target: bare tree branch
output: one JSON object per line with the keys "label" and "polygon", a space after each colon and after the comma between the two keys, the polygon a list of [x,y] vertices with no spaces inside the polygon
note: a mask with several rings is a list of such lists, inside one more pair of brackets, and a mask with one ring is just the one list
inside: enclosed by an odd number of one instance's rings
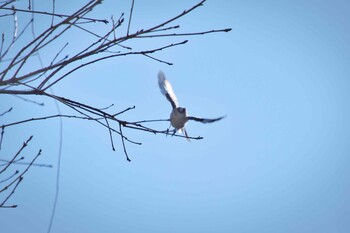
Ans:
{"label": "bare tree branch", "polygon": [[[47,15],[55,17],[64,18],[68,18],[72,16],[70,15],[68,15],[48,12],[36,11],[31,10],[21,9],[16,8],[15,10],[18,12],[33,13],[39,15]],[[85,20],[88,22],[100,22],[106,24],[108,24],[108,20],[104,19],[98,19],[85,17],[81,17],[81,19]],[[0,9],[5,10],[13,10],[12,8],[0,6]]]}
{"label": "bare tree branch", "polygon": [[[125,119],[124,113],[135,108],[135,106],[117,112],[112,110],[113,104],[103,109],[62,96],[53,94],[50,90],[58,83],[70,76],[75,72],[95,63],[104,61],[108,59],[121,58],[127,56],[140,55],[153,61],[169,65],[174,63],[160,59],[160,53],[172,48],[186,44],[188,41],[187,37],[217,33],[230,32],[230,28],[199,31],[181,32],[177,21],[203,5],[206,0],[202,0],[177,14],[147,28],[143,28],[139,25],[133,25],[134,9],[135,0],[131,0],[126,31],[121,32],[125,21],[123,12],[115,22],[113,15],[110,19],[111,25],[107,19],[98,19],[88,15],[94,10],[96,6],[101,4],[102,0],[91,0],[71,14],[57,13],[56,0],[52,0],[52,8],[47,11],[38,11],[34,9],[34,1],[29,0],[25,7],[19,7],[21,3],[14,0],[0,1],[0,20],[8,18],[14,22],[9,25],[10,33],[1,33],[0,56],[0,94],[8,94],[13,95],[31,104],[43,105],[44,103],[24,98],[23,95],[30,96],[39,96],[54,100],[61,105],[67,106],[73,113],[61,113],[38,117],[31,116],[27,119],[9,122],[2,122],[0,138],[0,151],[5,137],[5,128],[9,129],[23,124],[58,118],[61,122],[61,140],[62,138],[62,118],[91,121],[107,129],[112,149],[114,151],[114,135],[120,136],[126,160],[131,162],[127,149],[127,143],[141,145],[141,143],[128,138],[126,133],[129,129],[147,133],[169,135],[186,138],[172,130],[157,129],[153,123],[168,121],[170,119],[158,119],[131,121]],[[0,173],[6,176],[0,182],[0,194],[5,195],[0,203],[0,208],[15,208],[17,205],[7,205],[8,200],[12,197],[22,181],[25,174],[32,166],[47,167],[52,166],[41,163],[35,163],[42,150],[29,162],[23,161],[24,157],[19,158],[19,156],[34,136],[30,136],[10,159],[0,159],[2,163]],[[131,42],[137,43],[141,39],[150,39],[159,38],[165,41],[153,47],[142,47],[137,49]],[[60,144],[59,151],[55,201],[49,228],[49,232],[53,222],[58,195],[60,158],[62,151],[62,144]],[[76,29],[87,37],[86,44],[69,40],[69,33]],[[49,19],[44,22],[50,22],[36,35],[34,29],[37,23],[38,17]],[[98,34],[93,26],[97,23],[104,26],[104,31]],[[26,166],[23,172],[11,168],[20,166]],[[1,117],[10,112],[14,108],[10,107],[0,115]],[[58,48],[55,52],[47,52],[50,47]],[[24,37],[31,28],[32,37]],[[187,138],[198,140],[203,139],[199,136]],[[185,38],[181,41],[173,41],[180,36]],[[28,15],[24,23],[21,17]],[[35,59],[39,59],[40,65],[32,65],[38,63]],[[137,32],[130,29],[138,27]],[[45,54],[45,59],[40,58]]]}
{"label": "bare tree branch", "polygon": [[22,178],[24,177],[20,176],[16,183],[11,192],[4,200],[0,205],[0,208],[15,208],[18,206],[16,205],[6,206],[5,204],[8,200],[14,193],[18,186],[21,182],[24,179]]}
{"label": "bare tree branch", "polygon": [[132,5],[131,5],[129,18],[127,31],[127,35],[128,37],[129,33],[131,22],[133,12],[134,6],[134,0],[132,0]]}
{"label": "bare tree branch", "polygon": [[[35,157],[34,157],[30,163],[26,163],[25,165],[27,166],[23,172],[19,175],[18,176],[19,171],[18,170],[13,174],[8,177],[8,178],[1,180],[0,184],[8,182],[10,182],[6,184],[1,188],[0,186],[0,194],[12,187],[12,189],[10,193],[5,196],[3,200],[0,204],[0,208],[15,208],[18,206],[16,205],[5,205],[6,203],[15,192],[19,185],[23,179],[24,176],[32,166],[35,166],[35,161],[41,154],[41,148]],[[27,141],[24,142],[22,146],[12,159],[8,161],[6,160],[1,159],[1,161],[5,162],[4,167],[0,172],[0,174],[6,171],[11,165],[19,163],[18,162],[17,157],[33,138],[34,137],[30,136]],[[22,160],[23,157],[19,159]]]}
{"label": "bare tree branch", "polygon": [[122,125],[123,124],[119,123],[119,129],[122,143],[125,156],[126,156],[127,161],[131,162],[129,161],[131,161],[128,155],[126,148],[124,139],[125,137],[123,134],[122,129]]}
{"label": "bare tree branch", "polygon": [[[28,165],[31,163],[27,162],[21,162],[19,161],[24,160],[24,157],[21,157],[21,158],[12,162],[12,164],[24,165]],[[52,168],[53,166],[48,164],[34,163],[33,162],[32,166],[41,167]],[[9,160],[1,159],[0,160],[2,162],[3,162],[5,163],[0,165],[1,166],[3,166],[10,162]]]}
{"label": "bare tree branch", "polygon": [[[0,117],[12,111],[13,107],[10,107],[9,109],[4,112],[0,114]],[[1,148],[1,147],[0,146],[0,148]]]}
{"label": "bare tree branch", "polygon": [[12,159],[0,172],[0,174],[4,172],[12,163],[22,151],[28,144],[31,140],[32,140],[33,136],[31,136],[27,139],[28,140],[24,142],[22,146],[16,154]]}
{"label": "bare tree branch", "polygon": [[5,179],[4,180],[0,180],[0,183],[3,183],[11,179],[19,173],[19,172],[17,169],[14,173]]}

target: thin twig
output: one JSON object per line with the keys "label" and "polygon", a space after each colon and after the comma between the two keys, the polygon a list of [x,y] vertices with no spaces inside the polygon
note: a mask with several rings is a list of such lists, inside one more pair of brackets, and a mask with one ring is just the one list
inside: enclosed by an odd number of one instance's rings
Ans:
{"label": "thin twig", "polygon": [[11,179],[19,173],[19,172],[17,169],[12,175],[5,179],[0,181],[0,183],[3,183]]}
{"label": "thin twig", "polygon": [[[97,62],[115,57],[131,55],[136,55],[140,54],[145,55],[143,54],[148,54],[156,52],[173,47],[177,46],[182,45],[188,42],[188,40],[186,40],[181,42],[175,43],[161,47],[158,48],[145,51],[132,52],[128,52],[124,53],[116,54],[111,55],[100,58],[98,58],[83,64],[71,70],[47,86],[48,87],[43,88],[44,91],[48,88],[54,85],[61,80],[72,73],[86,66],[94,63]],[[3,92],[6,93],[6,92],[7,91]],[[21,93],[24,94],[26,93]]]}
{"label": "thin twig", "polygon": [[35,121],[45,120],[53,118],[72,118],[88,120],[96,120],[92,118],[78,116],[72,115],[67,115],[57,114],[55,115],[46,116],[42,117],[32,118],[20,121],[14,122],[7,124],[5,124],[1,127],[3,128],[7,127],[21,124],[30,122]]}
{"label": "thin twig", "polygon": [[55,0],[52,0],[52,13],[51,24],[51,28],[53,26],[54,22],[55,8]]}
{"label": "thin twig", "polygon": [[131,4],[129,19],[127,31],[127,36],[129,36],[129,31],[131,23],[132,16],[133,12],[134,4],[134,0],[132,0],[132,6]]}
{"label": "thin twig", "polygon": [[104,118],[106,122],[110,137],[111,144],[113,152],[114,150],[115,152],[115,149],[113,139],[111,128],[109,125],[109,123],[106,116],[105,118],[104,116]]}
{"label": "thin twig", "polygon": [[[18,73],[31,55],[32,53],[36,52],[44,47],[56,39],[60,36],[72,26],[68,22],[72,21],[73,22],[77,22],[82,17],[90,11],[94,7],[101,2],[97,0],[92,0],[70,16],[65,19],[59,23],[49,28],[43,32],[28,44],[21,49],[15,56],[8,66],[1,74],[2,75],[0,80],[4,80],[4,78],[11,68],[20,61],[20,63],[13,75],[14,77],[7,81],[18,83],[16,82],[20,81],[16,77]],[[60,26],[64,26],[65,28],[55,36],[54,35],[52,39],[48,39],[50,35],[52,35]],[[27,54],[24,58],[17,62],[17,60],[25,51],[31,47],[32,45],[33,47]]]}
{"label": "thin twig", "polygon": [[119,123],[119,130],[121,134],[120,133],[121,137],[122,143],[125,156],[126,156],[127,161],[131,162],[129,161],[131,161],[128,155],[125,144],[124,140],[124,136],[122,130],[122,125],[123,124]]}
{"label": "thin twig", "polygon": [[34,158],[31,162],[21,174],[20,176],[19,176],[6,186],[0,190],[0,193],[6,190],[11,186],[21,177],[23,177],[25,173],[27,173],[29,169],[35,161],[41,154],[42,150],[40,149],[36,156]]}
{"label": "thin twig", "polygon": [[213,30],[198,32],[180,33],[162,34],[143,35],[142,35],[134,37],[137,38],[147,38],[164,37],[169,37],[184,36],[188,36],[203,35],[213,33],[224,32],[228,32],[232,30],[231,28],[228,28],[224,29]]}
{"label": "thin twig", "polygon": [[1,150],[3,138],[4,134],[5,128],[3,125],[1,128],[0,141],[0,150]]}
{"label": "thin twig", "polygon": [[[71,108],[80,114],[84,115],[85,116],[89,119],[94,121],[100,124],[105,127],[109,127],[107,125],[101,122],[99,118],[93,118],[89,115],[87,113],[93,114],[99,116],[103,118],[103,116],[107,116],[111,119],[120,123],[124,123],[125,122],[115,118],[111,115],[96,108],[71,100],[61,97],[56,96],[43,92],[46,95],[58,100],[67,106]],[[141,143],[133,141],[125,137],[123,138],[131,143],[138,145],[141,145]],[[120,135],[120,132],[111,128],[112,131]],[[88,112],[86,113],[82,112],[84,111]]]}
{"label": "thin twig", "polygon": [[[5,53],[1,53],[0,58],[0,62],[1,60],[4,61],[8,61],[5,59],[3,59],[10,50],[12,47],[12,46],[23,34],[33,22],[32,18],[23,28],[16,38],[9,46],[4,52]],[[4,34],[3,33],[1,48],[1,50],[2,52],[2,48],[4,40]]]}
{"label": "thin twig", "polygon": [[28,99],[17,95],[12,95],[15,96],[17,98],[18,98],[26,102],[29,102],[40,106],[44,106],[44,104],[42,101],[41,103],[31,100]]}
{"label": "thin twig", "polygon": [[31,136],[27,139],[28,140],[24,142],[22,146],[15,155],[12,159],[8,164],[8,165],[3,168],[0,172],[0,174],[6,170],[12,163],[22,151],[28,144],[31,140],[32,140],[33,136]]}
{"label": "thin twig", "polygon": [[155,26],[143,31],[143,33],[148,33],[153,32],[153,31],[162,27],[178,19],[191,12],[200,6],[204,5],[202,4],[207,0],[203,0],[201,1],[192,7],[187,10],[185,10],[181,13],[174,17],[156,26]]}
{"label": "thin twig", "polygon": [[0,114],[0,117],[12,111],[13,107],[10,107],[9,109],[4,112]]}
{"label": "thin twig", "polygon": [[68,41],[59,51],[55,56],[51,62],[50,65],[53,65],[56,59],[68,45]]}
{"label": "thin twig", "polygon": [[[51,168],[54,166],[46,164],[33,163],[32,166],[41,167]],[[16,160],[11,163],[13,164],[24,165],[28,165],[31,163],[29,162],[20,162]],[[10,161],[9,160],[1,159],[0,160],[0,161],[8,163],[10,163]],[[0,166],[4,166],[6,164],[1,164]],[[24,159],[23,157],[20,159],[18,160],[22,160]]]}
{"label": "thin twig", "polygon": [[0,61],[2,61],[3,54],[2,56],[3,47],[5,38],[5,37],[4,33],[3,32],[1,38],[0,53]]}
{"label": "thin twig", "polygon": [[152,33],[156,32],[165,31],[169,30],[176,29],[180,28],[180,25],[174,25],[176,26],[172,26],[164,28],[156,29],[152,31]]}
{"label": "thin twig", "polygon": [[10,4],[14,2],[15,1],[17,0],[9,0],[7,1],[1,1],[5,3],[1,5],[0,8],[6,7],[5,6]]}
{"label": "thin twig", "polygon": [[131,107],[129,107],[124,110],[122,110],[122,111],[117,113],[112,116],[114,117],[120,115],[130,110],[135,109],[135,106]]}
{"label": "thin twig", "polygon": [[169,119],[158,119],[156,120],[146,120],[138,121],[130,122],[130,124],[138,124],[143,123],[154,122],[169,121],[171,120]]}
{"label": "thin twig", "polygon": [[113,104],[110,105],[106,107],[100,108],[98,109],[102,110],[107,110],[115,105]]}
{"label": "thin twig", "polygon": [[[33,14],[33,13],[38,15],[41,14],[46,15],[63,18],[68,18],[72,16],[70,15],[69,15],[54,13],[40,11],[37,11],[21,9],[16,8],[15,11],[20,12],[30,13]],[[101,22],[105,24],[108,24],[108,20],[104,19],[98,19],[85,17],[81,17],[82,20],[87,20],[87,21],[95,23],[96,22]],[[1,7],[2,10],[14,10],[11,8],[5,7]]]}
{"label": "thin twig", "polygon": [[[59,190],[60,186],[60,182],[61,162],[62,155],[63,141],[63,120],[61,117],[59,120],[59,144],[57,162],[56,178],[55,187],[55,194],[53,206],[51,214],[50,221],[48,229],[48,233],[50,233],[53,223],[56,211],[56,207],[58,202]],[[61,110],[57,100],[54,101],[57,112],[61,115]],[[53,95],[54,93],[54,92],[52,88],[50,90]]]}
{"label": "thin twig", "polygon": [[142,54],[145,56],[152,59],[157,61],[161,63],[164,63],[168,65],[173,65],[173,63],[167,62],[163,60],[161,60],[147,54]]}
{"label": "thin twig", "polygon": [[22,182],[23,178],[24,177],[20,176],[16,184],[12,190],[11,192],[0,205],[0,207],[12,208],[16,208],[17,206],[18,205],[6,206],[5,205],[5,204],[9,199],[15,192],[15,191],[21,182]]}

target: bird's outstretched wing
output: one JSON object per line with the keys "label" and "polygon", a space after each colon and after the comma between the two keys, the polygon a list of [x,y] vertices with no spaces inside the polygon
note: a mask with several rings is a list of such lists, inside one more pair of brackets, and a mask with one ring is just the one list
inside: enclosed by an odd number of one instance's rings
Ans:
{"label": "bird's outstretched wing", "polygon": [[178,107],[178,102],[174,92],[170,83],[165,77],[165,74],[161,71],[159,71],[158,76],[158,83],[162,94],[166,96],[167,100],[171,103],[173,109]]}
{"label": "bird's outstretched wing", "polygon": [[220,120],[226,117],[227,116],[224,116],[216,118],[209,119],[207,118],[201,118],[190,116],[189,117],[188,115],[187,120],[192,120],[197,121],[203,123],[212,123]]}

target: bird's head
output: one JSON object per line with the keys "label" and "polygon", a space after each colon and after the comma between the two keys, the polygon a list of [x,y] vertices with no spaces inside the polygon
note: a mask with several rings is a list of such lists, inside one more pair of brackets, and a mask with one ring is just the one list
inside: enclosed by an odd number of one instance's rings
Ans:
{"label": "bird's head", "polygon": [[185,114],[186,116],[186,108],[182,107],[177,107],[177,111],[181,114]]}

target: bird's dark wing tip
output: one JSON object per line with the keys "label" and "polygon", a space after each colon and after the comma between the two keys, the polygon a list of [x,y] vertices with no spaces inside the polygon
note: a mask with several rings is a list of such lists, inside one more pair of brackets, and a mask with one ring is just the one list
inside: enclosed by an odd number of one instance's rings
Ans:
{"label": "bird's dark wing tip", "polygon": [[192,120],[197,121],[203,123],[212,123],[220,120],[226,117],[226,115],[221,117],[209,119],[210,118],[202,118],[194,117],[190,116],[186,118],[189,120]]}

